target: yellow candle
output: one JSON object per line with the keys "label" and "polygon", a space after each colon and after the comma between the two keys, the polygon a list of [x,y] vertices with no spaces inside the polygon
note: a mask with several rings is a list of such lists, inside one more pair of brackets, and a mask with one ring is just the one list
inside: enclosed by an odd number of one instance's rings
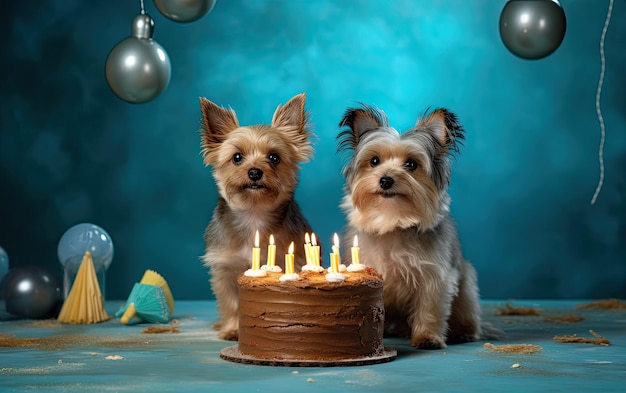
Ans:
{"label": "yellow candle", "polygon": [[330,267],[332,272],[335,273],[339,272],[340,257],[339,246],[339,239],[337,234],[335,233],[333,238],[332,253],[330,253]]}
{"label": "yellow candle", "polygon": [[259,270],[260,268],[260,256],[259,237],[259,233],[257,229],[256,233],[254,246],[252,252],[252,265],[251,269],[254,270]]}
{"label": "yellow candle", "polygon": [[267,254],[267,266],[275,266],[276,246],[274,240],[273,234],[271,234],[269,238],[269,242]]}
{"label": "yellow candle", "polygon": [[315,266],[320,266],[320,247],[321,246],[317,245],[316,237],[314,233],[312,233],[311,237],[311,241],[313,252],[313,262]]}
{"label": "yellow candle", "polygon": [[339,254],[332,252],[334,253],[330,253],[330,268],[331,272],[336,273],[340,272],[339,271]]}
{"label": "yellow candle", "polygon": [[304,247],[305,253],[306,265],[312,265],[313,262],[312,257],[312,253],[310,237],[308,232],[306,232],[305,235],[305,242]]}
{"label": "yellow candle", "polygon": [[360,248],[358,245],[358,236],[355,235],[353,243],[353,247],[351,248],[352,260],[352,264],[356,264],[354,265],[360,264]]}
{"label": "yellow candle", "polygon": [[333,242],[332,249],[333,253],[335,253],[339,256],[339,260],[341,260],[340,254],[339,243],[339,239],[337,233],[335,233],[333,238]]}
{"label": "yellow candle", "polygon": [[285,274],[295,274],[294,254],[293,255],[294,249],[294,242],[291,242],[287,254],[285,254]]}

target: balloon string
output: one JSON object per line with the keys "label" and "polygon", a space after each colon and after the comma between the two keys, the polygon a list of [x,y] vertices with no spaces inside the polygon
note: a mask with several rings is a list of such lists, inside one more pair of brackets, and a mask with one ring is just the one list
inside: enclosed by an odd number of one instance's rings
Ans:
{"label": "balloon string", "polygon": [[600,167],[600,174],[599,181],[591,201],[591,205],[594,205],[602,187],[604,179],[604,162],[603,151],[605,140],[605,126],[600,105],[600,99],[605,73],[605,60],[604,43],[607,30],[610,22],[614,0],[609,0],[609,4],[607,14],[601,36],[600,43],[601,70],[596,95],[596,111],[601,131],[601,136],[598,156]]}
{"label": "balloon string", "polygon": [[144,5],[144,1],[142,0],[140,0],[140,11],[141,15],[144,15],[145,13]]}

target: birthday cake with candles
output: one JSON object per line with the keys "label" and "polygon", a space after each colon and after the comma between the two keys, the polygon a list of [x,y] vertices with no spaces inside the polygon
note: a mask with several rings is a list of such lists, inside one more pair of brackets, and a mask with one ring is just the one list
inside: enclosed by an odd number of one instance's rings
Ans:
{"label": "birthday cake with candles", "polygon": [[243,363],[288,366],[362,365],[385,362],[395,359],[396,350],[384,348],[383,341],[384,324],[383,281],[379,272],[358,263],[358,254],[353,254],[353,263],[347,268],[339,263],[338,247],[333,247],[330,267],[322,268],[314,249],[305,247],[307,262],[300,272],[294,272],[292,249],[285,255],[285,271],[268,261],[268,265],[261,266],[253,260],[252,268],[240,276],[237,282],[239,289],[239,332],[238,345],[225,348],[220,354],[223,359]]}

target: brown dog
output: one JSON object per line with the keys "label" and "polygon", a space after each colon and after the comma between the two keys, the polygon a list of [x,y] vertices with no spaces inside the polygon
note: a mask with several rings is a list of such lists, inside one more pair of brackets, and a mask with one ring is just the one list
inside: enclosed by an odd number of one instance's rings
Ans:
{"label": "brown dog", "polygon": [[[299,164],[308,161],[313,153],[305,108],[305,93],[293,97],[285,106],[278,106],[269,125],[240,126],[234,110],[223,108],[204,98],[200,99],[203,118],[203,129],[201,133],[202,154],[206,165],[210,165],[219,191],[219,200],[205,234],[206,252],[203,258],[205,265],[210,267],[212,289],[216,297],[220,321],[216,324],[219,338],[227,340],[238,340],[238,291],[236,280],[250,265],[255,232],[259,231],[265,240],[273,233],[278,251],[286,251],[291,242],[302,243],[306,232],[313,232],[293,197],[298,181]],[[295,253],[296,265],[301,266],[306,262],[302,247],[297,247]],[[265,260],[266,249],[262,247],[261,259]],[[278,265],[282,263],[281,258],[277,258]]]}

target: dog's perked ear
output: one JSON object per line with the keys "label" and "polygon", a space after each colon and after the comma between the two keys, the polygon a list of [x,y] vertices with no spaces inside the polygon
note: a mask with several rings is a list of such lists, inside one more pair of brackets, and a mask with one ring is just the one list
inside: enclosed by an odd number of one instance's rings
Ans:
{"label": "dog's perked ear", "polygon": [[420,129],[425,129],[431,133],[437,140],[443,149],[443,152],[446,153],[450,151],[458,152],[463,139],[465,139],[463,127],[459,124],[456,115],[444,108],[438,108],[433,111],[422,118],[417,120],[415,127],[418,131]]}
{"label": "dog's perked ear", "polygon": [[210,161],[210,153],[216,151],[224,140],[229,132],[239,127],[238,120],[235,113],[231,108],[227,109],[219,106],[204,97],[200,97],[200,102],[203,119],[203,128],[201,131],[201,141],[202,155],[204,159],[205,165],[209,165]]}
{"label": "dog's perked ear", "polygon": [[363,135],[367,132],[380,128],[389,126],[387,117],[384,112],[376,108],[361,103],[361,108],[348,108],[345,112],[343,117],[339,124],[340,128],[345,127],[349,128],[339,133],[336,139],[339,141],[338,147],[338,151],[349,149],[355,149]]}
{"label": "dog's perked ear", "polygon": [[271,126],[289,135],[289,139],[294,145],[298,154],[298,161],[306,161],[313,156],[313,150],[310,140],[311,134],[309,130],[308,115],[305,109],[306,97],[306,93],[300,93],[292,98],[284,105],[279,105],[275,111],[272,119]]}
{"label": "dog's perked ear", "polygon": [[305,104],[306,100],[306,93],[302,93],[293,97],[284,105],[279,105],[275,111],[271,123],[272,127],[293,127],[299,130],[303,130],[306,126],[307,119],[306,118]]}

